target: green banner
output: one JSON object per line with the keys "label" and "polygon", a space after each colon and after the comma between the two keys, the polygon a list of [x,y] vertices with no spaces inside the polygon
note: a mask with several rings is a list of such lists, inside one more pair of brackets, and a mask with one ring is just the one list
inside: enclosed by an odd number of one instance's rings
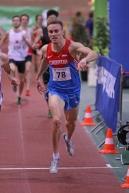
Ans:
{"label": "green banner", "polygon": [[43,14],[43,12],[47,11],[49,9],[54,9],[58,10],[58,7],[47,8],[41,7],[34,7],[26,6],[18,7],[4,6],[0,6],[0,28],[3,28],[5,30],[9,30],[11,26],[11,21],[12,17],[16,15],[27,14],[30,16],[30,20],[29,22],[30,28],[35,22],[35,16],[38,14]]}
{"label": "green banner", "polygon": [[107,15],[107,0],[95,0],[95,5],[94,3],[95,10],[95,14],[94,12],[95,19],[98,17],[105,17],[106,19]]}
{"label": "green banner", "polygon": [[98,52],[99,51],[104,53],[102,54],[107,54],[108,50],[109,37],[108,26],[108,0],[95,0],[94,5],[94,45]]}
{"label": "green banner", "polygon": [[94,34],[96,34],[96,23],[98,18],[103,18],[107,19],[107,0],[95,0],[94,5]]}

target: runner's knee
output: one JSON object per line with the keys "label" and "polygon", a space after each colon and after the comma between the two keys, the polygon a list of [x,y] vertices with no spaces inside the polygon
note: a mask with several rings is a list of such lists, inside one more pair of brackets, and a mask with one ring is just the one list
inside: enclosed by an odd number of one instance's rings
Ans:
{"label": "runner's knee", "polygon": [[14,64],[13,63],[9,63],[10,68],[12,72],[15,72],[16,70],[16,68]]}
{"label": "runner's knee", "polygon": [[20,84],[24,84],[25,82],[25,78],[21,78],[20,80]]}
{"label": "runner's knee", "polygon": [[27,75],[30,71],[30,68],[26,68],[25,71]]}
{"label": "runner's knee", "polygon": [[54,118],[53,122],[54,126],[54,128],[59,129],[61,125],[61,120],[57,118]]}
{"label": "runner's knee", "polygon": [[66,123],[66,127],[69,128],[70,127],[71,128],[75,128],[76,123],[75,119],[73,122],[73,120],[71,121],[67,121]]}

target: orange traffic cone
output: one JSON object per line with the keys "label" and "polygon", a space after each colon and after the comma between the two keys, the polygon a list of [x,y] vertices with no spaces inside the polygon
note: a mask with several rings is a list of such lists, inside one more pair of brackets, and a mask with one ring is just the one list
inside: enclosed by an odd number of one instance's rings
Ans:
{"label": "orange traffic cone", "polygon": [[94,123],[92,116],[91,107],[89,106],[87,106],[85,112],[84,118],[82,122],[81,121],[81,125],[86,126],[94,126],[95,125],[95,121]]}
{"label": "orange traffic cone", "polygon": [[125,182],[121,184],[121,187],[124,188],[129,188],[129,168],[128,168],[126,177],[125,178]]}
{"label": "orange traffic cone", "polygon": [[109,154],[113,154],[118,153],[116,149],[115,148],[114,142],[113,141],[112,130],[113,129],[109,128],[107,130],[105,142],[103,149],[99,150],[100,153]]}

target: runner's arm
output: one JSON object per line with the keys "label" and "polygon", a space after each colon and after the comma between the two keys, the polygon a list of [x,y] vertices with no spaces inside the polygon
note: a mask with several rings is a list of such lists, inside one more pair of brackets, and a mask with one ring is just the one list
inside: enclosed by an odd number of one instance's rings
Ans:
{"label": "runner's arm", "polygon": [[5,53],[1,52],[0,53],[1,65],[5,71],[6,72],[9,74],[10,74],[10,68],[8,62],[8,57]]}
{"label": "runner's arm", "polygon": [[46,55],[47,45],[46,45],[42,47],[40,51],[41,53],[42,51],[42,57],[44,58],[42,58],[38,73],[37,72],[36,79],[38,81],[41,75],[47,70],[48,66],[47,59],[46,60]]}
{"label": "runner's arm", "polygon": [[75,56],[79,53],[81,56],[80,60],[78,64],[78,69],[81,70],[87,70],[87,68],[89,65],[89,63],[97,59],[98,57],[98,53],[97,53],[89,48],[87,47],[86,47],[80,43],[76,42],[72,42],[70,50],[72,56],[73,54],[73,57],[77,57]]}
{"label": "runner's arm", "polygon": [[39,79],[43,73],[47,70],[48,66],[47,61],[46,63],[46,58],[43,57],[43,58],[40,65],[39,70],[36,77],[36,80],[40,80]]}
{"label": "runner's arm", "polygon": [[17,85],[18,84],[18,80],[14,77],[11,75],[11,70],[9,65],[9,61],[8,57],[5,53],[1,52],[0,51],[1,65],[4,70],[8,75],[9,81],[10,79],[11,83]]}
{"label": "runner's arm", "polygon": [[7,32],[3,34],[0,40],[0,48],[1,48],[3,44],[8,38],[8,33]]}
{"label": "runner's arm", "polygon": [[43,37],[43,34],[42,29],[38,29],[37,32],[37,36],[34,38],[32,46],[34,49],[39,48],[40,44],[39,46],[39,42],[41,42],[41,37]]}
{"label": "runner's arm", "polygon": [[40,51],[42,54],[42,58],[38,73],[37,73],[36,77],[37,89],[40,94],[42,94],[46,88],[45,89],[45,85],[43,85],[43,81],[41,80],[40,79],[41,75],[47,70],[48,66],[48,64],[46,58],[46,53],[47,45],[43,46],[40,50]]}
{"label": "runner's arm", "polygon": [[23,40],[24,40],[28,47],[32,48],[32,44],[31,39],[30,41],[25,33],[23,36]]}

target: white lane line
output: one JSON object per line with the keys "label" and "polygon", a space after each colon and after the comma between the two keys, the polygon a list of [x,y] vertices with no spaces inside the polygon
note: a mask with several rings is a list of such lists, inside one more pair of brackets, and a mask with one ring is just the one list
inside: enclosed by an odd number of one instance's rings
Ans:
{"label": "white lane line", "polygon": [[105,165],[109,168],[111,168],[113,167],[109,164],[107,164]]}
{"label": "white lane line", "polygon": [[[19,125],[19,129],[18,127],[19,131],[17,132],[19,132],[21,144],[22,155],[23,163],[24,163],[26,159],[25,156],[25,150],[24,139],[23,130],[23,126],[22,115],[21,108],[22,107],[18,106],[18,111]],[[23,189],[24,187],[24,192],[27,193],[31,193],[31,190],[29,182],[27,172],[26,174],[25,172],[23,177],[25,177],[26,181],[25,181],[24,186]],[[13,169],[9,168],[11,169],[5,168],[6,171],[9,170],[7,171],[14,170],[16,169],[14,168],[15,169],[11,168]],[[2,167],[0,170],[1,171],[2,171]],[[4,172],[4,169],[3,170]]]}
{"label": "white lane line", "polygon": [[20,137],[21,145],[22,155],[23,163],[25,160],[25,150],[24,143],[23,130],[22,116],[22,115],[20,107],[18,105],[18,112],[19,126],[18,130]]}
{"label": "white lane line", "polygon": [[[110,167],[108,166],[102,166],[104,167],[98,166],[99,167],[95,166],[97,167],[92,167],[88,166],[90,167],[84,167],[86,166],[82,167],[59,167],[60,170],[81,170],[96,169],[107,169],[111,168],[118,169],[122,167],[114,167],[109,164],[106,165],[110,165]],[[10,171],[13,170],[11,171],[15,170],[13,171],[18,170],[49,170],[49,167],[4,167],[2,168],[1,166],[0,171],[5,171],[3,170],[8,171]]]}

